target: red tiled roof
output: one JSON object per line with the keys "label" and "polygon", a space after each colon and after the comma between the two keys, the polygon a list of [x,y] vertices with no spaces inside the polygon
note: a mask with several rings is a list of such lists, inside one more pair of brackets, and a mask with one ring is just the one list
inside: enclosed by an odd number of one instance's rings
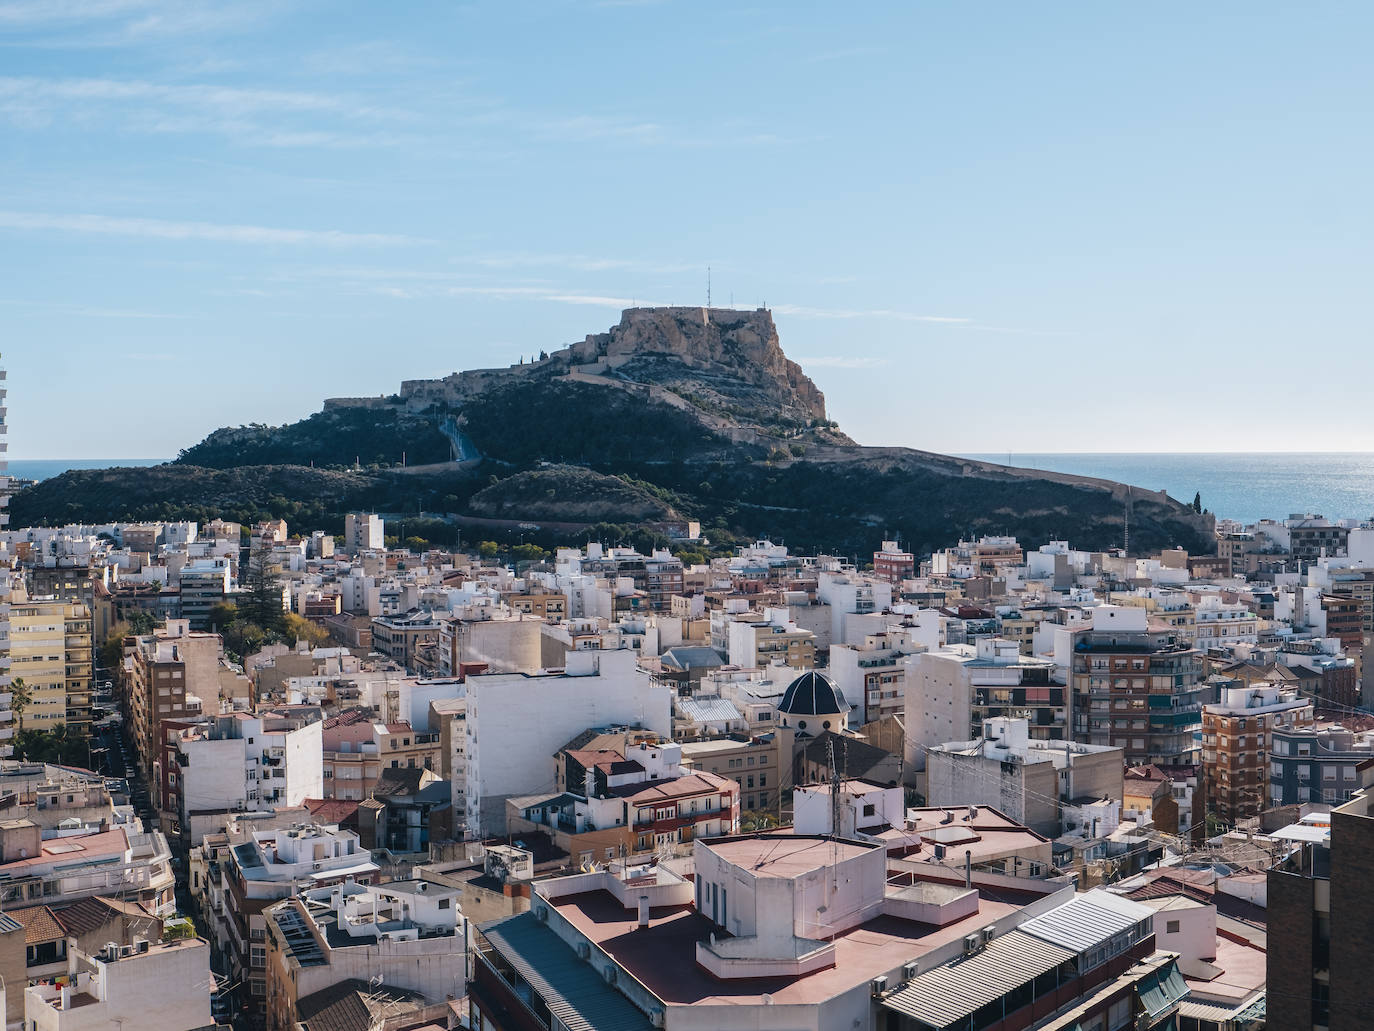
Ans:
{"label": "red tiled roof", "polygon": [[1178,895],[1203,903],[1210,904],[1214,901],[1214,890],[1209,886],[1175,880],[1167,877],[1161,877],[1128,893],[1126,897],[1138,901],[1157,898],[1163,898]]}
{"label": "red tiled roof", "polygon": [[324,721],[324,729],[330,729],[335,727],[346,726],[362,722],[371,723],[373,719],[373,714],[364,709],[356,708],[350,708]]}
{"label": "red tiled roof", "polygon": [[68,934],[79,937],[122,917],[147,920],[156,918],[140,904],[93,896],[54,911],[54,916]]}
{"label": "red tiled roof", "polygon": [[25,944],[34,945],[66,938],[66,931],[48,906],[41,905],[11,910],[6,913],[25,927]]}
{"label": "red tiled roof", "polygon": [[633,785],[636,791],[629,799],[630,804],[645,804],[702,794],[739,790],[738,785],[732,780],[709,773],[703,772],[667,781],[654,782],[647,786]]}
{"label": "red tiled roof", "polygon": [[600,764],[615,761],[623,761],[625,757],[621,751],[612,749],[598,749],[596,750],[572,750],[565,752],[566,756],[581,764],[585,768],[592,768]]}
{"label": "red tiled roof", "polygon": [[338,824],[344,822],[356,812],[359,806],[359,801],[339,799],[304,799],[302,803],[319,822],[330,824]]}

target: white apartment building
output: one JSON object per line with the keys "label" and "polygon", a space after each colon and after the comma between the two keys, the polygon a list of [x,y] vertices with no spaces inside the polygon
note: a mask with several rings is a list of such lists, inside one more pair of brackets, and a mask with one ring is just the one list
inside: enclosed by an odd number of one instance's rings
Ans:
{"label": "white apartment building", "polygon": [[218,871],[212,871],[206,893],[214,906],[213,928],[216,950],[224,958],[230,978],[249,985],[249,995],[258,1001],[266,995],[266,958],[264,909],[267,903],[286,898],[306,888],[325,887],[350,881],[368,882],[379,869],[355,832],[328,825],[300,823],[291,826],[256,830],[230,826],[228,847],[222,850]]}
{"label": "white apartment building", "polygon": [[832,624],[830,639],[831,645],[861,642],[865,634],[873,630],[872,620],[863,618],[891,608],[893,597],[893,585],[885,581],[852,573],[820,572],[817,581],[817,601],[830,606]]}
{"label": "white apartment building", "polygon": [[1202,599],[1194,610],[1196,647],[1204,650],[1210,647],[1223,647],[1236,644],[1254,644],[1258,641],[1259,616],[1241,603],[1226,603],[1218,596],[1209,596]]}
{"label": "white apartment building", "polygon": [[[65,984],[44,983],[25,988],[24,1031],[107,1031],[111,1028],[156,1028],[160,1031],[195,1031],[211,1026],[209,948],[206,942],[197,937],[173,941],[108,947],[93,955],[72,947]],[[21,990],[20,985],[11,985],[9,991]]]}
{"label": "white apartment building", "polygon": [[350,513],[345,516],[345,551],[352,556],[362,551],[379,550],[385,548],[384,520],[379,515],[368,513]]}
{"label": "white apartment building", "polygon": [[544,763],[531,763],[529,757],[553,755],[572,738],[588,728],[611,725],[637,726],[669,739],[672,727],[672,688],[654,683],[648,672],[639,668],[633,651],[568,652],[566,668],[562,672],[534,674],[487,674],[468,677],[465,729],[465,758],[466,824],[469,835],[502,833],[505,822],[505,801],[509,796],[538,794],[552,786]]}
{"label": "white apartment building", "polygon": [[809,669],[814,665],[815,636],[811,631],[802,629],[792,621],[786,608],[768,608],[762,614],[751,612],[731,616],[724,625],[726,633],[726,647],[729,664],[743,668],[753,668],[766,666],[777,660],[795,669]]}
{"label": "white apartment building", "polygon": [[167,770],[169,811],[176,814],[168,832],[182,836],[188,844],[198,843],[206,833],[223,829],[226,813],[299,805],[307,798],[324,798],[322,755],[322,722],[306,723],[268,713],[261,716],[235,712],[178,733],[175,739],[175,769]]}
{"label": "white apartment building", "polygon": [[925,650],[923,645],[914,644],[908,635],[899,631],[884,631],[866,635],[861,643],[853,645],[841,644],[832,645],[827,673],[848,699],[854,700],[858,706],[856,717],[860,724],[872,722],[890,715],[901,716],[905,709],[905,656]]}
{"label": "white apartment building", "polygon": [[267,1006],[270,1025],[275,1018],[296,1016],[297,1001],[348,979],[379,980],[389,988],[418,992],[429,1005],[463,997],[466,991],[465,963],[466,945],[464,920],[459,908],[460,890],[433,881],[414,879],[388,882],[380,886],[346,883],[304,891],[269,908],[265,913],[268,962]]}
{"label": "white apartment building", "polygon": [[996,638],[980,638],[974,646],[958,644],[905,657],[905,768],[909,771],[925,770],[926,750],[948,741],[965,741],[980,731],[984,719],[1002,716],[1029,716],[1033,738],[1063,738],[1069,736],[1069,703],[1067,687],[1054,681],[1054,661],[1020,654],[1017,642]]}

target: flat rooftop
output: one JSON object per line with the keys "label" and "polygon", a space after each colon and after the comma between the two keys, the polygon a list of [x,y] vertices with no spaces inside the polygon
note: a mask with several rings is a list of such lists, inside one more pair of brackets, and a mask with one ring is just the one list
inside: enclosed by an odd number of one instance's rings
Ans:
{"label": "flat rooftop", "polygon": [[810,872],[866,854],[874,850],[874,846],[838,840],[810,837],[763,836],[704,843],[705,847],[723,859],[750,872],[756,877],[777,877],[791,880]]}
{"label": "flat rooftop", "polygon": [[610,892],[598,891],[551,900],[551,906],[668,1005],[759,1005],[766,993],[778,1005],[812,1005],[821,1003],[968,934],[1021,908],[1017,905],[981,899],[978,912],[943,927],[887,916],[877,917],[834,938],[836,965],[802,977],[774,977],[719,981],[696,965],[696,944],[722,932],[688,905],[651,909],[649,928],[639,930],[635,911],[626,911]]}
{"label": "flat rooftop", "polygon": [[1218,935],[1216,941],[1216,957],[1210,964],[1181,962],[1180,966],[1190,989],[1200,997],[1224,1002],[1229,1005],[1238,1005],[1266,985],[1267,955],[1265,950]]}

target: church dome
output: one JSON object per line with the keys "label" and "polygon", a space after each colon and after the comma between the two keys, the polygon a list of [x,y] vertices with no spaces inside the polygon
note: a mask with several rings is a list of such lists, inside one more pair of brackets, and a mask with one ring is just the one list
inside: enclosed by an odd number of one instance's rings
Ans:
{"label": "church dome", "polygon": [[779,713],[803,717],[846,713],[848,708],[839,689],[829,677],[819,672],[808,671],[795,679],[787,689],[778,708]]}

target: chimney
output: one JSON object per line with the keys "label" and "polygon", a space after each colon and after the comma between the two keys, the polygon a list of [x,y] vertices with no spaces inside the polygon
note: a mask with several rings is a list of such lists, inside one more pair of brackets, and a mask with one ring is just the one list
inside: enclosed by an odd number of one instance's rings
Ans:
{"label": "chimney", "polygon": [[965,885],[966,889],[972,888],[971,857],[971,850],[965,850]]}
{"label": "chimney", "polygon": [[649,896],[645,895],[638,896],[638,929],[643,930],[649,928],[650,916]]}

